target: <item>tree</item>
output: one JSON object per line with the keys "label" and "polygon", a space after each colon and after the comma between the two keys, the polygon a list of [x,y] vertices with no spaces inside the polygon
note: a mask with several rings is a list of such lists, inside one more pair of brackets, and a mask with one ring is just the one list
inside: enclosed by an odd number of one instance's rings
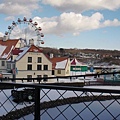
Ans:
{"label": "tree", "polygon": [[59,48],[59,52],[63,55],[64,55],[65,51],[63,48]]}

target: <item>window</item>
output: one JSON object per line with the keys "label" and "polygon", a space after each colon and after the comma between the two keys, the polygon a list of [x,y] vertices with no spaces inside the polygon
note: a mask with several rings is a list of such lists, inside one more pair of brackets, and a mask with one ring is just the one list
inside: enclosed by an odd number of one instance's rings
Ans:
{"label": "window", "polygon": [[42,58],[40,57],[38,57],[38,63],[42,63]]}
{"label": "window", "polygon": [[32,63],[32,57],[28,57],[28,63]]}
{"label": "window", "polygon": [[15,64],[12,64],[12,68],[15,69]]}
{"label": "window", "polygon": [[44,65],[44,70],[48,70],[48,65]]}
{"label": "window", "polygon": [[41,78],[43,76],[41,75],[37,75],[37,78]]}
{"label": "window", "polygon": [[48,77],[48,75],[43,75],[43,81],[45,82],[49,80],[47,79]]}
{"label": "window", "polygon": [[69,74],[69,70],[68,71],[67,69],[66,74]]}
{"label": "window", "polygon": [[[37,78],[41,78],[43,76],[41,75],[37,75]],[[37,82],[39,82],[43,79],[37,79]]]}
{"label": "window", "polygon": [[1,66],[5,66],[5,61],[1,61]]}
{"label": "window", "polygon": [[32,70],[32,65],[27,65],[27,70]]}
{"label": "window", "polygon": [[11,55],[11,62],[13,59],[13,55]]}
{"label": "window", "polygon": [[27,82],[32,82],[32,79],[28,79],[33,77],[31,76],[33,75],[27,75],[27,79],[28,77]]}
{"label": "window", "polygon": [[11,64],[7,64],[7,69],[11,69]]}
{"label": "window", "polygon": [[61,70],[58,70],[57,73],[60,74],[61,74]]}
{"label": "window", "polygon": [[55,73],[53,69],[52,71],[52,75],[56,74]]}
{"label": "window", "polygon": [[37,70],[42,70],[42,65],[37,65]]}

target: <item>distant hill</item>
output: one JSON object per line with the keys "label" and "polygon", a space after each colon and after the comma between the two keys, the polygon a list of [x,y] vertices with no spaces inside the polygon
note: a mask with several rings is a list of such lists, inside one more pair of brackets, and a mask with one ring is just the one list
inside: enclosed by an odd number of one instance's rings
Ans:
{"label": "distant hill", "polygon": [[[71,57],[71,60],[74,56],[75,57],[81,60],[81,61],[86,63],[91,62],[98,64],[99,63],[104,63],[113,64],[120,65],[120,51],[118,50],[112,50],[96,49],[77,49],[73,48],[75,49],[71,48],[67,49],[65,48],[61,48],[57,49],[57,48],[44,47],[42,48],[44,53],[48,55],[53,54],[54,57],[59,56],[67,56]],[[88,57],[81,57],[82,54],[82,56],[85,55],[91,56],[87,58]]]}
{"label": "distant hill", "polygon": [[63,52],[66,53],[76,54],[81,52],[83,53],[90,54],[88,53],[97,54],[103,55],[106,54],[114,56],[120,56],[120,51],[116,50],[111,50],[97,49],[78,49],[68,48],[70,49],[60,48],[61,49],[47,47],[43,47],[43,51],[46,53],[52,53],[56,55],[56,54],[60,54],[62,52],[59,50],[63,49]]}

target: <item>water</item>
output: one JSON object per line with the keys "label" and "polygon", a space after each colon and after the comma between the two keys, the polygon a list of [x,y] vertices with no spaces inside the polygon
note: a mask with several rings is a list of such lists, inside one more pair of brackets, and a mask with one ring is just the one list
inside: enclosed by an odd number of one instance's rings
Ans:
{"label": "water", "polygon": [[[110,100],[106,100],[108,101],[100,101],[88,102],[76,104],[59,106],[54,108],[51,108],[47,110],[42,110],[41,113],[41,120],[114,120],[112,119],[116,120],[120,120],[120,115],[119,117],[120,111],[119,112],[120,108],[119,102],[120,100],[118,101]],[[33,117],[35,116],[27,115],[29,116],[25,116],[24,119],[26,119],[33,120],[34,118]],[[19,119],[22,120],[23,120],[23,119]]]}

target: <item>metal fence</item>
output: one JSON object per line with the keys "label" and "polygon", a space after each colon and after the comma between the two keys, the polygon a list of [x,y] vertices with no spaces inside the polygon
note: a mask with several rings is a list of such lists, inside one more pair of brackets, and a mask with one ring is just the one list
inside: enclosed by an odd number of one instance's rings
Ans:
{"label": "metal fence", "polygon": [[[89,81],[79,82],[75,83],[73,79],[81,78],[81,76],[84,80],[89,76],[99,78],[104,75],[108,76],[110,75],[114,76],[120,72],[115,72],[113,73],[109,73],[93,74],[85,75],[65,76],[59,77],[37,78],[0,78],[1,81],[0,86],[0,120],[12,120],[16,119],[23,120],[27,119],[31,120],[35,119],[36,120],[62,120],[90,120],[103,119],[107,117],[107,119],[111,120],[116,119],[120,119],[119,112],[119,95],[120,91],[118,90],[114,90],[110,88],[105,89],[101,88],[102,89],[95,88],[97,89],[87,88],[86,88],[82,86],[95,85],[119,85],[119,80],[115,81],[113,80],[109,82],[110,81]],[[50,79],[56,79],[56,83],[47,83],[45,82]],[[68,83],[63,83],[59,81],[64,78],[65,78],[71,82]],[[18,81],[22,83],[17,83]],[[42,83],[40,82],[43,81]]]}
{"label": "metal fence", "polygon": [[33,120],[104,120],[102,119],[111,120],[119,120],[120,118],[120,90],[118,90],[117,86],[115,87],[109,86],[109,89],[106,85],[105,88],[101,87],[101,89],[88,87],[79,87],[73,86],[71,83],[71,86],[55,84],[36,84],[38,83],[31,84],[13,83],[1,82],[0,85],[0,120],[28,120],[26,119]]}

